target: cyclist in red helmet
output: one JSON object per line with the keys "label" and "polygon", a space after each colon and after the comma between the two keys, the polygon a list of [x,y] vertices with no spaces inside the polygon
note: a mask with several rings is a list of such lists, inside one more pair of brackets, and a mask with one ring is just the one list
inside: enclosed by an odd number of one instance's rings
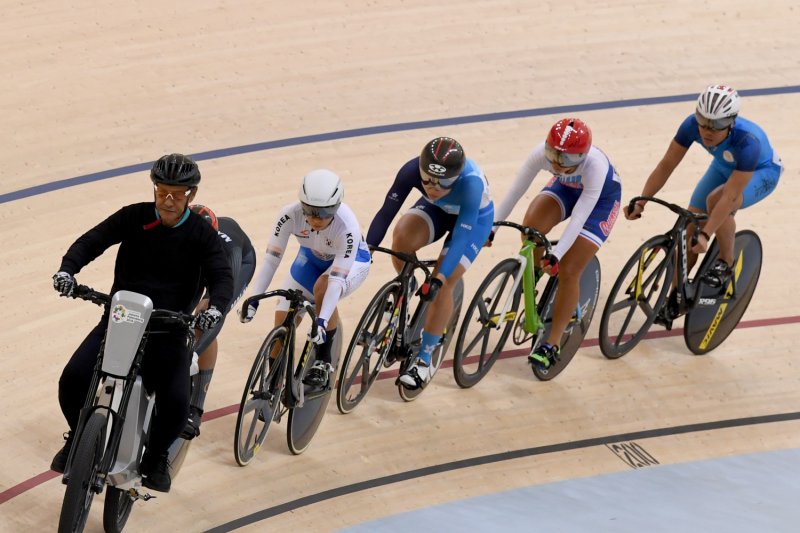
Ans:
{"label": "cyclist in red helmet", "polygon": [[545,142],[536,146],[518,172],[515,181],[495,212],[495,221],[506,219],[518,201],[525,193],[536,175],[543,170],[552,173],[550,181],[530,203],[523,218],[523,224],[546,234],[557,224],[569,218],[569,222],[552,252],[546,256],[537,248],[539,267],[550,276],[560,276],[553,317],[553,322],[547,340],[529,355],[529,363],[545,370],[559,357],[559,342],[577,304],[580,292],[579,282],[583,271],[607,238],[618,216],[621,196],[620,178],[606,155],[592,144],[591,129],[582,121],[575,118],[564,118],[551,127]]}
{"label": "cyclist in red helmet", "polygon": [[[182,435],[186,440],[200,435],[200,426],[204,409],[204,403],[215,367],[218,353],[218,343],[217,338],[225,322],[226,316],[244,292],[255,272],[256,252],[248,236],[234,219],[222,216],[217,217],[213,210],[206,206],[195,204],[189,207],[190,211],[202,217],[218,234],[232,269],[234,290],[231,302],[222,312],[222,316],[217,326],[211,330],[203,332],[197,332],[194,350],[198,357],[198,373],[192,376],[192,382],[188,420]],[[195,296],[195,300],[200,300],[195,309],[195,314],[208,308],[210,301],[207,287],[201,286]]]}

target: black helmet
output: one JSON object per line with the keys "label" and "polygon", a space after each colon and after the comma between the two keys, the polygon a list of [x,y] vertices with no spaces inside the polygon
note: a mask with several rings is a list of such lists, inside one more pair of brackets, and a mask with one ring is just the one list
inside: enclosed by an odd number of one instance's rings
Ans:
{"label": "black helmet", "polygon": [[173,154],[165,155],[158,159],[152,167],[150,177],[154,184],[161,184],[177,186],[195,187],[200,183],[201,175],[198,166],[191,158],[182,154],[174,153]]}
{"label": "black helmet", "polygon": [[440,182],[443,180],[450,180],[458,177],[464,169],[466,160],[462,146],[454,139],[447,137],[437,137],[426,144],[421,153],[420,158],[420,170],[429,176],[436,179]]}

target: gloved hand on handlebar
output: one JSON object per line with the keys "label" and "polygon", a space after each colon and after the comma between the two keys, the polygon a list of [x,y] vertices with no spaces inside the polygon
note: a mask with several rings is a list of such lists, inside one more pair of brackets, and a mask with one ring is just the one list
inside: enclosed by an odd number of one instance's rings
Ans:
{"label": "gloved hand on handlebar", "polygon": [[221,311],[212,305],[195,317],[194,326],[196,328],[205,331],[214,328],[221,320],[223,315]]}
{"label": "gloved hand on handlebar", "polygon": [[72,296],[75,288],[76,282],[75,278],[70,274],[63,271],[59,271],[52,277],[53,281],[53,286],[56,291],[60,293],[61,296]]}
{"label": "gloved hand on handlebar", "polygon": [[259,300],[256,300],[246,306],[246,308],[242,308],[240,312],[240,321],[243,323],[247,323],[251,321],[254,317],[257,311],[259,303]]}
{"label": "gloved hand on handlebar", "polygon": [[443,284],[443,282],[440,278],[436,277],[432,277],[429,282],[424,283],[417,292],[417,294],[422,301],[428,301],[432,300],[436,295]]}
{"label": "gloved hand on handlebar", "polygon": [[540,262],[540,267],[551,276],[556,276],[558,273],[558,258],[551,253],[545,255]]}
{"label": "gloved hand on handlebar", "polygon": [[324,344],[327,338],[327,333],[326,329],[327,325],[327,321],[321,318],[317,318],[317,323],[310,336],[310,341],[316,344]]}

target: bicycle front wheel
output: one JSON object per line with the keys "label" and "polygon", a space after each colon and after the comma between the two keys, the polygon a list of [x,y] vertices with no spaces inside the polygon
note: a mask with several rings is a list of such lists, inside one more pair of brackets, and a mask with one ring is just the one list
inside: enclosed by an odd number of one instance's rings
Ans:
{"label": "bicycle front wheel", "polygon": [[[516,321],[521,295],[521,283],[512,295],[511,291],[516,277],[519,273],[520,264],[516,259],[510,258],[499,262],[482,282],[466,310],[456,342],[453,367],[455,380],[461,388],[468,388],[474,386],[488,373],[502,351]],[[510,297],[512,303],[504,316],[500,316],[503,306]]]}
{"label": "bicycle front wheel", "polygon": [[342,414],[350,413],[363,399],[378,376],[393,344],[398,322],[392,316],[401,292],[401,284],[395,280],[383,286],[374,297],[363,314],[352,336],[343,362],[337,387],[337,407]]}
{"label": "bicycle front wheel", "polygon": [[[434,376],[438,371],[444,359],[458,324],[463,304],[464,290],[463,280],[459,279],[453,291],[453,311],[444,331],[440,342],[433,352],[431,360],[431,372],[430,381],[417,389],[409,389],[402,385],[398,385],[398,390],[399,394],[404,401],[409,402],[414,401],[430,383]],[[425,319],[424,315],[419,317],[411,331],[410,337],[411,341],[416,347],[417,354],[421,343],[421,337],[423,324]],[[401,367],[401,373],[406,371],[407,366],[413,361],[409,359]]]}
{"label": "bicycle front wheel", "polygon": [[59,533],[83,531],[87,520],[94,495],[102,490],[103,482],[98,476],[100,466],[104,453],[106,438],[107,417],[98,412],[94,412],[87,421],[79,438],[74,444],[76,448],[71,466],[69,468],[69,476],[60,516],[58,529]]}
{"label": "bicycle front wheel", "polygon": [[[271,331],[263,343],[252,365],[242,397],[237,417],[234,439],[234,451],[236,462],[241,466],[246,466],[261,449],[272,421],[281,409],[281,396],[285,382],[286,373],[285,368],[287,363],[285,353],[287,348],[288,332],[287,327],[279,326]],[[277,358],[271,362],[269,354],[279,352]]]}
{"label": "bicycle front wheel", "polygon": [[121,533],[130,515],[135,500],[129,496],[128,492],[114,487],[109,487],[106,492],[103,516],[103,525],[105,533]]}
{"label": "bicycle front wheel", "polygon": [[667,235],[659,235],[650,239],[640,246],[624,266],[609,295],[604,308],[599,329],[599,340],[601,351],[606,358],[615,359],[624,355],[634,348],[646,334],[666,300],[672,282],[674,267],[671,240]]}

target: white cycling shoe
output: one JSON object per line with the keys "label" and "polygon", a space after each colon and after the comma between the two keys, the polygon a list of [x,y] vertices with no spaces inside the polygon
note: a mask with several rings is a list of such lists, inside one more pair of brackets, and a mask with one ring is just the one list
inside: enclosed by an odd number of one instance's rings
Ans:
{"label": "white cycling shoe", "polygon": [[417,359],[399,379],[400,383],[405,387],[409,389],[416,389],[423,386],[429,382],[432,374],[430,366],[418,357]]}

